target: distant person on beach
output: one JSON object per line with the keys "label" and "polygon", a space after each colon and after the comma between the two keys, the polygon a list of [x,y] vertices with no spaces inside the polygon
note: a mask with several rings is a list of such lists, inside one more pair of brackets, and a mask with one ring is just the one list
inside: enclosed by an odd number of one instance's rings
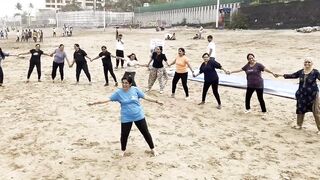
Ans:
{"label": "distant person on beach", "polygon": [[172,35],[168,33],[167,35],[166,33],[166,37],[165,40],[176,40],[176,36],[174,32]]}
{"label": "distant person on beach", "polygon": [[43,31],[41,29],[39,32],[39,41],[42,42],[43,42]]}
{"label": "distant person on beach", "polygon": [[121,144],[121,156],[126,156],[126,151],[127,141],[132,127],[133,121],[148,144],[150,149],[153,156],[157,156],[151,134],[149,132],[148,128],[143,109],[140,103],[139,99],[142,99],[159,104],[159,105],[163,105],[163,103],[159,101],[146,96],[139,88],[132,86],[132,77],[123,77],[122,80],[122,87],[114,92],[108,100],[91,103],[87,105],[92,105],[103,104],[111,102],[119,102],[121,105],[121,139],[120,137]]}
{"label": "distant person on beach", "polygon": [[162,46],[159,46],[155,48],[155,52],[153,52],[149,62],[148,62],[147,66],[148,68],[153,61],[152,66],[150,69],[149,77],[148,82],[148,89],[147,87],[146,91],[152,90],[151,89],[156,80],[158,79],[160,87],[160,94],[162,94],[168,80],[168,76],[165,68],[164,67],[163,62],[167,62],[165,63],[169,66],[168,62],[167,61],[166,55],[162,53],[163,49],[162,50]]}
{"label": "distant person on beach", "polygon": [[32,36],[35,43],[37,42],[38,34],[36,31],[37,30],[33,30]]}
{"label": "distant person on beach", "polygon": [[56,28],[53,28],[53,37],[56,37]]}
{"label": "distant person on beach", "polygon": [[208,49],[208,53],[211,61],[212,60],[215,61],[216,55],[216,48],[215,44],[213,40],[213,36],[211,35],[210,34],[207,38],[207,39],[209,43],[207,49]]}
{"label": "distant person on beach", "polygon": [[262,77],[261,76],[261,72],[264,71],[269,73],[276,77],[276,74],[275,74],[269,70],[263,65],[259,63],[255,60],[255,58],[254,54],[250,53],[248,54],[247,55],[247,60],[248,62],[242,69],[229,72],[226,74],[238,73],[243,71],[246,73],[247,77],[247,88],[245,100],[245,106],[246,108],[245,113],[249,113],[251,108],[250,103],[252,95],[255,90],[257,95],[259,101],[262,112],[265,113],[267,112],[264,99],[263,97],[264,85],[264,81]]}
{"label": "distant person on beach", "polygon": [[91,61],[93,61],[97,59],[101,58],[103,66],[105,79],[105,85],[103,86],[109,86],[108,72],[110,72],[111,75],[115,83],[115,86],[118,86],[118,83],[115,75],[113,69],[113,67],[111,59],[112,57],[115,58],[116,58],[116,56],[112,56],[110,52],[107,51],[107,47],[106,46],[102,46],[101,48],[102,52],[100,52],[98,56],[92,59]]}
{"label": "distant person on beach", "polygon": [[29,64],[29,68],[27,76],[27,80],[26,82],[28,83],[33,70],[36,65],[38,77],[38,82],[41,82],[41,56],[43,55],[50,56],[49,54],[45,53],[41,50],[40,49],[40,44],[36,44],[35,47],[35,49],[31,49],[29,52],[18,54],[18,56],[24,55],[31,54],[30,62]]}
{"label": "distant person on beach", "polygon": [[173,78],[172,83],[172,92],[171,97],[174,98],[175,96],[176,86],[179,80],[181,79],[182,81],[183,88],[185,92],[186,97],[185,98],[186,100],[189,99],[189,92],[187,84],[188,76],[188,68],[190,69],[193,74],[194,74],[194,72],[189,62],[189,58],[186,57],[184,48],[179,48],[178,51],[178,55],[172,63],[168,65],[170,66],[174,64],[176,65],[176,71]]}
{"label": "distant person on beach", "polygon": [[87,57],[90,61],[91,59],[84,50],[80,49],[80,45],[78,44],[74,44],[74,47],[75,51],[73,57],[73,61],[70,66],[71,68],[76,62],[76,84],[80,83],[79,82],[81,71],[83,70],[87,77],[90,85],[91,83],[91,76],[88,67],[86,59]]}
{"label": "distant person on beach", "polygon": [[3,86],[4,75],[2,67],[2,64],[1,66],[3,59],[4,61],[6,57],[10,56],[14,56],[14,55],[7,53],[3,52],[1,48],[0,49],[0,87]]}
{"label": "distant person on beach", "polygon": [[201,26],[198,32],[199,38],[200,40],[202,37],[203,32],[204,34],[204,28]]}
{"label": "distant person on beach", "polygon": [[292,74],[276,75],[278,76],[282,76],[286,79],[298,79],[299,77],[299,87],[295,95],[296,96],[297,104],[296,103],[297,125],[292,128],[298,129],[302,129],[305,113],[310,112],[312,112],[315,120],[318,131],[317,134],[320,135],[320,102],[319,91],[317,83],[317,80],[320,80],[320,72],[316,69],[313,68],[313,63],[311,59],[312,58],[306,58],[304,61],[304,68]]}
{"label": "distant person on beach", "polygon": [[198,34],[194,34],[196,35],[192,38],[195,40],[200,39]]}
{"label": "distant person on beach", "polygon": [[119,57],[120,57],[120,58],[117,58],[116,59],[116,67],[114,68],[118,69],[119,64],[120,60],[121,60],[121,67],[124,68],[124,60],[122,59],[119,59],[122,58],[124,58],[124,43],[122,39],[123,35],[122,37],[122,34],[118,34],[116,45],[116,56]]}
{"label": "distant person on beach", "polygon": [[228,72],[224,69],[222,67],[217,61],[210,59],[210,57],[208,53],[204,53],[202,56],[204,62],[201,64],[199,73],[194,75],[194,77],[196,77],[201,74],[204,73],[204,82],[202,94],[202,99],[201,103],[198,104],[201,105],[205,104],[205,101],[208,90],[210,87],[211,86],[214,95],[218,104],[217,109],[221,109],[221,103],[220,96],[218,92],[219,77],[215,69],[221,69],[226,73]]}
{"label": "distant person on beach", "polygon": [[52,68],[52,75],[51,73],[53,83],[56,76],[57,69],[59,68],[60,75],[61,81],[62,83],[64,79],[64,63],[66,59],[69,67],[71,65],[67,56],[64,50],[64,45],[62,44],[60,44],[58,49],[57,49],[49,56],[53,56],[54,54],[54,58]]}
{"label": "distant person on beach", "polygon": [[20,34],[19,30],[17,30],[16,35],[16,42],[19,42],[20,40]]}

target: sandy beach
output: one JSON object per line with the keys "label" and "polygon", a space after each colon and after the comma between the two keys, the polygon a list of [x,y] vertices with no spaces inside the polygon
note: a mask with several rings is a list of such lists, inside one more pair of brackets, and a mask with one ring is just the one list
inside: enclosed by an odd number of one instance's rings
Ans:
{"label": "sandy beach", "polygon": [[[144,151],[149,149],[138,129],[134,126],[129,137],[127,150],[130,155],[123,158],[118,155],[120,150],[120,105],[115,103],[90,107],[86,103],[107,99],[116,90],[115,86],[104,87],[104,79],[101,59],[88,64],[93,83],[91,87],[82,71],[80,85],[75,85],[75,68],[65,67],[66,82],[62,83],[58,82],[60,76],[57,72],[57,83],[52,83],[51,79],[52,57],[42,56],[42,82],[37,82],[35,69],[29,83],[25,83],[30,56],[24,58],[8,57],[2,63],[4,74],[4,87],[0,89],[0,179],[174,179],[189,179],[250,180],[271,179],[300,180],[304,179],[313,180],[320,179],[320,136],[316,134],[316,126],[311,113],[307,114],[303,129],[299,131],[290,128],[296,119],[295,109],[296,101],[264,94],[268,112],[267,116],[262,115],[255,93],[251,101],[253,111],[249,114],[244,113],[244,104],[245,90],[220,86],[219,91],[222,102],[222,110],[215,109],[216,103],[210,89],[207,98],[207,103],[203,106],[196,105],[201,101],[202,83],[189,81],[190,99],[185,101],[182,86],[179,81],[175,99],[170,98],[171,90],[171,77],[163,94],[159,94],[159,86],[157,81],[148,95],[164,102],[164,106],[142,101],[148,124],[159,156],[153,157]],[[217,59],[226,70],[237,70],[245,65],[247,52],[255,53],[257,61],[276,73],[292,73],[302,68],[304,58],[310,56],[314,58],[315,68],[320,69],[319,58],[320,32],[305,34],[297,33],[293,30],[248,30],[244,31],[218,30],[206,30],[205,36],[212,34],[217,47]],[[150,39],[157,38],[163,39],[167,32],[176,32],[177,41],[165,41],[164,52],[171,63],[175,59],[178,47],[184,47],[193,67],[199,67],[202,61],[201,57],[207,47],[207,40],[191,40],[197,29],[179,27],[160,32],[150,29],[139,30],[120,29],[125,43],[125,55],[135,52],[141,64],[146,64],[149,60],[149,49]],[[115,55],[115,28],[109,28],[104,33],[102,29],[81,30],[74,28],[74,37],[51,37],[51,29],[46,29],[41,49],[48,54],[52,52],[62,43],[70,60],[73,56],[73,44],[78,43],[92,59],[97,56],[102,45],[106,45],[109,51]],[[0,40],[0,47],[6,52],[15,54],[27,52],[34,47],[35,43],[15,43],[15,33],[10,31],[9,40]],[[136,76],[137,85],[143,90],[147,87],[148,71],[146,67],[140,67]],[[119,70],[114,72],[120,81],[125,70]],[[279,77],[278,81],[297,83],[299,80],[284,80]],[[270,74],[264,73],[264,79],[274,79]],[[109,76],[109,83],[113,85],[113,80]],[[240,77],[246,73],[239,73]]]}

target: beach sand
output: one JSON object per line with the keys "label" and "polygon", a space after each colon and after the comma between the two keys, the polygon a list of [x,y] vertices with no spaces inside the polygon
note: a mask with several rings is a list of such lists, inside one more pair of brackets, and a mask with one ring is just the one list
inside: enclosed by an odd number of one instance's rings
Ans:
{"label": "beach sand", "polygon": [[[117,88],[113,86],[113,79],[109,77],[110,87],[104,87],[104,78],[101,60],[88,62],[93,82],[91,87],[82,71],[80,85],[75,85],[75,67],[71,68],[65,67],[66,82],[59,83],[59,72],[54,85],[51,80],[52,57],[42,56],[42,83],[36,82],[36,69],[32,74],[30,83],[25,83],[30,55],[24,58],[10,57],[6,58],[2,65],[5,77],[4,82],[5,87],[0,88],[0,179],[167,179],[242,179],[246,180],[263,179],[315,179],[320,179],[320,136],[315,134],[316,130],[314,119],[310,113],[305,118],[304,128],[300,131],[291,129],[291,125],[295,124],[295,100],[265,95],[265,100],[268,112],[266,116],[262,114],[255,94],[252,99],[252,112],[244,115],[244,102],[245,90],[219,86],[219,90],[222,102],[222,110],[215,109],[216,103],[210,89],[207,98],[207,103],[203,106],[196,105],[201,101],[202,83],[189,81],[190,99],[185,101],[182,86],[179,82],[175,100],[171,98],[171,77],[163,95],[159,94],[159,86],[157,81],[149,95],[164,102],[163,106],[148,102],[142,101],[148,124],[159,156],[153,157],[144,151],[149,148],[135,125],[132,129],[128,142],[127,150],[129,155],[123,158],[118,155],[120,151],[120,105],[115,103],[90,107],[86,103],[107,99]],[[319,69],[319,62],[315,59],[319,57],[320,33],[300,34],[292,30],[265,30],[229,31],[206,30],[205,36],[212,34],[217,47],[217,58],[226,70],[237,70],[245,65],[247,52],[255,53],[257,61],[262,63],[269,69],[277,73],[292,73],[302,68],[303,58],[309,56],[314,57],[315,67]],[[157,32],[153,29],[139,30],[120,29],[120,33],[124,33],[125,55],[135,52],[141,64],[146,64],[149,59],[149,45],[152,38],[163,38],[167,32],[176,32],[177,41],[166,41],[164,51],[170,63],[176,57],[178,47],[184,47],[193,67],[199,67],[202,61],[201,56],[206,50],[207,40],[191,40],[197,29],[180,28],[168,29],[164,32]],[[40,45],[44,52],[51,53],[59,44],[63,44],[70,60],[73,56],[73,43],[79,43],[92,59],[97,56],[102,45],[107,45],[109,51],[115,54],[115,29],[111,28],[105,30],[79,30],[75,28],[73,37],[50,38],[51,30],[46,28],[44,42]],[[15,33],[11,32],[9,41],[0,40],[2,51],[16,54],[26,52],[35,47],[33,43],[15,43]],[[147,86],[148,72],[146,67],[140,67],[135,78],[138,85],[144,90]],[[115,71],[119,82],[125,70]],[[264,73],[264,79],[274,79],[270,74]],[[285,82],[297,83],[298,79]],[[243,72],[238,76],[246,76]]]}

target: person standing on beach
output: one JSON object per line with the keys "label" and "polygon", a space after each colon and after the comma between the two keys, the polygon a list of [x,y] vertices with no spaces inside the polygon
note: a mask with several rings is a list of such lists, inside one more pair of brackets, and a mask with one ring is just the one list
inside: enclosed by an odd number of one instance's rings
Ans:
{"label": "person standing on beach", "polygon": [[161,52],[163,51],[162,46],[159,46],[155,48],[155,52],[153,52],[150,60],[147,66],[148,68],[153,60],[152,68],[151,66],[150,71],[148,82],[148,89],[147,87],[146,91],[152,90],[151,89],[156,80],[157,79],[158,79],[160,87],[160,94],[162,94],[166,84],[168,80],[168,76],[163,64],[163,60],[169,67],[166,56]]}
{"label": "person standing on beach", "polygon": [[39,41],[42,42],[43,42],[43,31],[41,29],[39,32]]}
{"label": "person standing on beach", "polygon": [[209,43],[207,49],[208,49],[208,53],[211,61],[212,60],[215,61],[216,55],[216,47],[214,42],[213,41],[213,36],[211,35],[210,34],[207,38],[207,39]]}
{"label": "person standing on beach", "polygon": [[11,54],[11,55],[8,53],[3,52],[1,48],[0,49],[0,87],[4,86],[3,85],[3,83],[4,75],[3,70],[1,65],[3,60],[5,60],[6,57],[11,56],[15,56]]}
{"label": "person standing on beach", "polygon": [[56,28],[53,28],[53,37],[56,37]]}
{"label": "person standing on beach", "polygon": [[124,68],[123,66],[124,64],[124,60],[122,59],[121,58],[123,58],[124,58],[124,43],[122,39],[122,34],[119,34],[119,36],[117,31],[116,35],[117,34],[116,50],[116,56],[119,57],[121,57],[119,58],[116,58],[116,69],[118,69],[118,67],[121,59],[121,61],[121,67]]}
{"label": "person standing on beach", "polygon": [[124,77],[128,77],[132,78],[132,86],[137,86],[135,81],[136,69],[138,65],[139,67],[139,63],[137,59],[135,54],[133,53],[129,55],[128,54],[128,59],[123,59],[127,62],[125,62],[126,66],[125,72],[123,76]]}
{"label": "person standing on beach", "polygon": [[54,54],[54,57],[52,69],[52,79],[53,83],[56,76],[56,73],[59,66],[60,78],[61,76],[61,82],[63,82],[64,78],[64,65],[65,59],[66,59],[69,66],[70,66],[70,63],[68,58],[64,50],[64,45],[62,44],[60,44],[58,49],[57,49],[49,56],[53,56]]}
{"label": "person standing on beach", "polygon": [[40,44],[36,44],[35,47],[35,49],[31,49],[29,52],[18,54],[18,56],[24,55],[31,54],[30,62],[29,64],[29,68],[27,76],[27,80],[26,82],[28,83],[33,70],[36,65],[38,77],[38,82],[41,82],[41,56],[43,55],[50,56],[49,54],[45,53],[41,50],[40,49]]}
{"label": "person standing on beach", "polygon": [[115,86],[118,86],[118,83],[115,75],[113,69],[112,60],[111,62],[111,57],[117,58],[116,57],[111,55],[111,53],[107,51],[107,47],[106,46],[102,46],[101,48],[102,52],[100,52],[98,56],[90,61],[92,62],[97,59],[101,58],[103,66],[105,79],[105,85],[103,86],[109,86],[108,73],[109,71],[115,83]]}
{"label": "person standing on beach", "polygon": [[201,64],[199,73],[194,75],[194,78],[202,73],[204,73],[204,82],[202,94],[202,102],[198,104],[201,105],[205,104],[205,101],[208,90],[210,87],[211,85],[213,93],[216,99],[218,104],[217,109],[221,109],[221,102],[220,97],[218,91],[219,78],[217,73],[215,69],[221,69],[226,73],[228,72],[224,69],[222,67],[217,61],[213,60],[211,60],[209,55],[208,53],[204,53],[202,56],[204,62]]}
{"label": "person standing on beach", "polygon": [[142,106],[140,103],[139,99],[142,99],[159,104],[159,105],[163,105],[163,103],[159,101],[146,96],[144,94],[139,88],[132,86],[132,77],[122,77],[122,87],[114,92],[109,99],[109,100],[90,103],[87,105],[93,106],[91,105],[103,104],[111,102],[119,102],[121,105],[121,145],[121,156],[126,156],[126,150],[127,142],[132,126],[133,122],[134,122],[148,144],[152,154],[155,156],[157,155],[155,149],[151,134],[149,132],[147,124]]}
{"label": "person standing on beach", "polygon": [[74,44],[74,48],[75,50],[74,54],[73,58],[74,57],[73,61],[70,66],[71,68],[76,62],[76,84],[80,83],[79,82],[80,76],[81,71],[83,70],[87,77],[89,81],[89,84],[91,84],[91,75],[90,75],[86,59],[87,57],[90,61],[92,59],[86,55],[88,54],[84,51],[85,50],[80,49],[80,45],[78,44]]}
{"label": "person standing on beach", "polygon": [[305,113],[310,112],[312,112],[315,120],[318,131],[317,134],[320,135],[320,106],[319,91],[317,83],[317,80],[320,80],[320,72],[316,69],[313,68],[313,63],[311,59],[312,58],[306,58],[304,62],[304,68],[292,74],[277,75],[277,76],[281,76],[285,78],[286,79],[295,79],[299,78],[299,87],[295,95],[296,96],[297,104],[296,110],[297,118],[297,125],[292,128],[298,129],[302,129],[302,125],[304,120]]}
{"label": "person standing on beach", "polygon": [[251,53],[247,54],[247,58],[248,62],[242,69],[229,72],[226,73],[229,74],[243,72],[244,70],[247,76],[247,87],[245,101],[245,106],[246,108],[245,113],[249,113],[251,108],[250,105],[251,97],[255,90],[259,101],[262,112],[265,113],[267,112],[264,99],[263,97],[264,85],[264,81],[262,77],[261,76],[261,72],[264,71],[269,73],[276,77],[276,74],[275,74],[269,70],[263,65],[257,62],[256,62],[254,54]]}
{"label": "person standing on beach", "polygon": [[176,86],[179,80],[181,79],[182,81],[183,88],[185,92],[186,97],[185,98],[186,100],[189,99],[189,93],[187,84],[188,76],[188,68],[190,69],[193,74],[194,74],[194,71],[193,71],[188,59],[185,54],[185,49],[183,48],[179,48],[178,51],[178,55],[172,63],[168,65],[170,66],[174,64],[176,65],[176,71],[173,78],[172,83],[172,92],[171,97],[174,98],[175,96]]}

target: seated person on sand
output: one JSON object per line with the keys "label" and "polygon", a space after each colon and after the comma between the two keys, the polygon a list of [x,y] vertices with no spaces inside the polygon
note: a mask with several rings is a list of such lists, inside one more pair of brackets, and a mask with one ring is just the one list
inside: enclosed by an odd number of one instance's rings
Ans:
{"label": "seated person on sand", "polygon": [[174,32],[171,36],[171,34],[167,34],[165,40],[176,40],[175,34]]}
{"label": "seated person on sand", "polygon": [[199,35],[197,34],[193,37],[194,41],[196,39],[200,39]]}
{"label": "seated person on sand", "polygon": [[156,27],[156,32],[159,32],[160,30],[159,26]]}

